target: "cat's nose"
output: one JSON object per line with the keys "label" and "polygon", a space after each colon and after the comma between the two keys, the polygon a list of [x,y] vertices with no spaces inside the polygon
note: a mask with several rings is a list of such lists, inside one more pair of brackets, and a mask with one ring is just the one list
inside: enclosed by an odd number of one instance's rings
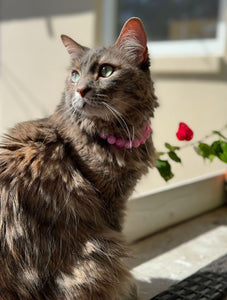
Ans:
{"label": "cat's nose", "polygon": [[83,88],[79,88],[78,87],[77,92],[80,93],[81,97],[85,97],[85,96],[87,93],[88,92],[92,89],[88,87],[81,87]]}

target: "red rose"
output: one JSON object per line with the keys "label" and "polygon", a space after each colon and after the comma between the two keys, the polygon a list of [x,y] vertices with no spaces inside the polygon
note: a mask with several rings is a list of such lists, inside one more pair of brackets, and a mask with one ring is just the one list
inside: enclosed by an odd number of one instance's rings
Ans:
{"label": "red rose", "polygon": [[180,124],[179,122],[179,127],[177,132],[176,135],[178,139],[178,140],[183,141],[183,140],[190,141],[193,137],[193,132],[185,123],[181,122]]}

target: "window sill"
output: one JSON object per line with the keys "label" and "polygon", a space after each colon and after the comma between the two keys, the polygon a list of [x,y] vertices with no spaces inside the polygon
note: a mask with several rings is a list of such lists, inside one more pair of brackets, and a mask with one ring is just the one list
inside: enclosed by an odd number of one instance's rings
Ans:
{"label": "window sill", "polygon": [[218,74],[221,70],[221,57],[152,57],[152,52],[151,54],[151,69],[153,73],[178,74]]}
{"label": "window sill", "polygon": [[139,195],[131,198],[128,203],[128,209],[124,232],[128,240],[132,242],[168,227],[204,213],[223,205],[224,201],[224,170],[221,172],[213,173],[209,175],[199,177],[182,183],[174,184],[171,186],[165,187],[144,195]]}

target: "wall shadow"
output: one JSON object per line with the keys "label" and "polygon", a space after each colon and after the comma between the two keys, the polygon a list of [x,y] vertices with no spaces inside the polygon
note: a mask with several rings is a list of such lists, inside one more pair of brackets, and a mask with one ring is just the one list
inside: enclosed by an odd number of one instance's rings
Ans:
{"label": "wall shadow", "polygon": [[63,15],[77,13],[81,13],[85,11],[90,11],[94,9],[94,1],[88,0],[79,1],[73,0],[63,0],[65,1],[59,0],[49,1],[41,0],[37,1],[25,0],[0,0],[0,20],[3,21],[17,19],[21,19],[42,17],[46,17],[59,15]]}

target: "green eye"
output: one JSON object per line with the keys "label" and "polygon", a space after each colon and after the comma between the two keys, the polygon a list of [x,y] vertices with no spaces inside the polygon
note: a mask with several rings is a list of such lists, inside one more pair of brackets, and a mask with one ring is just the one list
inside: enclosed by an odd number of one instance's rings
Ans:
{"label": "green eye", "polygon": [[114,68],[110,65],[105,65],[101,66],[99,74],[99,76],[106,78],[110,76],[111,76],[114,71]]}
{"label": "green eye", "polygon": [[78,72],[74,70],[75,71],[72,71],[71,77],[71,81],[74,83],[78,82],[78,81],[80,77],[79,73]]}

